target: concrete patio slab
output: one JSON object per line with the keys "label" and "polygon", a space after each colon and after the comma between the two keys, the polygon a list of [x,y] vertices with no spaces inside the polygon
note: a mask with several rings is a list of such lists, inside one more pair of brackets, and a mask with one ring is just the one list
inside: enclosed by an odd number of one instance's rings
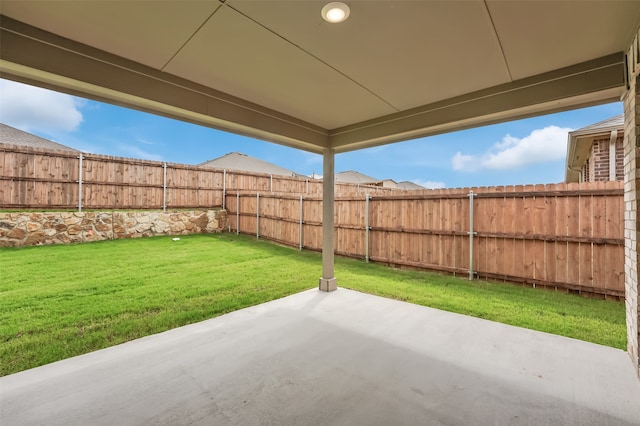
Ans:
{"label": "concrete patio slab", "polygon": [[640,425],[640,385],[627,354],[620,350],[341,289],[331,293],[311,290],[213,319],[5,377],[0,379],[1,425],[467,425]]}

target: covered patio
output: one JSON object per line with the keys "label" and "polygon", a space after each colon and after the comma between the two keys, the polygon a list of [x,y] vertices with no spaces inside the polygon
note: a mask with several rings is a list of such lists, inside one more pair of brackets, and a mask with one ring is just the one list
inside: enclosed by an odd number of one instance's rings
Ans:
{"label": "covered patio", "polygon": [[311,290],[205,321],[1,378],[1,422],[8,425],[123,425],[146,424],[189,425],[524,425],[640,425],[640,385],[624,351],[617,349],[391,300],[339,288],[334,294]]}
{"label": "covered patio", "polygon": [[[347,292],[303,294],[196,325],[1,379],[3,418],[38,422],[57,411],[61,423],[90,418],[108,424],[126,419],[131,423],[207,423],[208,416],[223,423],[332,424],[380,423],[487,424],[631,424],[637,411],[639,362],[638,235],[640,109],[638,105],[640,2],[632,1],[352,1],[347,21],[330,24],[320,14],[326,2],[213,0],[209,1],[1,1],[0,6],[0,77],[133,108],[322,154],[324,159],[323,256],[319,289],[329,292],[338,288],[334,270],[334,155],[378,145],[607,102],[625,102],[625,273],[628,353],[536,333],[459,317],[451,325],[436,327],[452,318],[426,309]],[[162,404],[174,405],[174,411],[163,409]]]}

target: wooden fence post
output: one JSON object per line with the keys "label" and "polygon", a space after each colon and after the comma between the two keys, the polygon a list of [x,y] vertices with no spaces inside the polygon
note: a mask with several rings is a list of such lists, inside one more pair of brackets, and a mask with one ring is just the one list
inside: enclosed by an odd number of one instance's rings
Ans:
{"label": "wooden fence post", "polygon": [[82,212],[82,187],[83,179],[82,175],[83,165],[83,155],[84,154],[80,153],[78,158],[79,160],[79,169],[78,190],[78,212]]}
{"label": "wooden fence post", "polygon": [[256,238],[259,239],[259,217],[260,219],[259,211],[259,207],[260,195],[258,192],[256,195]]}
{"label": "wooden fence post", "polygon": [[225,210],[226,204],[226,169],[223,169],[223,184],[222,203],[222,209]]}
{"label": "wooden fence post", "polygon": [[300,195],[300,202],[299,223],[299,250],[302,250],[303,246],[303,197],[304,196]]}
{"label": "wooden fence post", "polygon": [[166,199],[167,181],[167,165],[165,161],[163,164],[163,211],[166,211]]}
{"label": "wooden fence post", "polygon": [[365,199],[365,261],[369,264],[369,242],[370,233],[369,210],[370,198],[369,194],[366,194]]}
{"label": "wooden fence post", "polygon": [[469,280],[474,280],[473,261],[473,239],[474,233],[473,229],[474,221],[473,217],[474,207],[473,203],[474,197],[474,192],[471,190],[468,195],[469,199],[469,233],[468,231],[469,237]]}

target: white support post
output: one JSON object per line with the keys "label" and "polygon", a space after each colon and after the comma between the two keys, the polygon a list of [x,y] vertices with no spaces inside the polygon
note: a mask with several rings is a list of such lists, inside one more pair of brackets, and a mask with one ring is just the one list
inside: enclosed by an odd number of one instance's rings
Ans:
{"label": "white support post", "polygon": [[474,221],[473,217],[474,215],[474,194],[471,190],[468,195],[469,199],[469,233],[468,231],[469,237],[469,280],[474,280],[473,259],[473,238],[475,233],[473,229]]}
{"label": "white support post", "polygon": [[273,192],[273,176],[271,173],[270,178],[270,192]]}
{"label": "white support post", "polygon": [[82,190],[83,178],[82,174],[83,170],[83,155],[81,152],[78,158],[79,160],[79,164],[78,195],[78,212],[82,212]]}
{"label": "white support post", "polygon": [[366,252],[365,253],[365,259],[368,264],[369,262],[369,249],[370,227],[369,213],[370,205],[370,195],[366,193],[365,202],[365,248]]}
{"label": "white support post", "polygon": [[260,218],[259,211],[259,207],[260,195],[258,192],[256,195],[256,238],[259,239],[259,216]]}
{"label": "white support post", "polygon": [[165,161],[163,164],[163,205],[162,207],[163,211],[166,211],[166,200],[167,180],[167,165]]}
{"label": "white support post", "polygon": [[304,196],[300,195],[299,217],[299,250],[303,250],[303,197]]}
{"label": "white support post", "polygon": [[239,227],[240,229],[239,215],[240,217],[240,196],[239,191],[236,195],[236,233],[238,236],[240,232]]}
{"label": "white support post", "polygon": [[334,206],[335,184],[335,153],[330,149],[325,149],[323,155],[323,208],[322,212],[323,216],[322,231],[323,238],[322,251],[322,276],[319,281],[319,290],[329,292],[337,289],[337,281],[334,275]]}
{"label": "white support post", "polygon": [[307,178],[305,182],[305,193],[308,193],[309,179]]}

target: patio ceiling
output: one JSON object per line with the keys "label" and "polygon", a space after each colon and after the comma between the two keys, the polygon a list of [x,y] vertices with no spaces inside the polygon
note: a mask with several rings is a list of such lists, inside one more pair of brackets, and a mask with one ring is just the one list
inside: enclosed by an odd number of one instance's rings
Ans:
{"label": "patio ceiling", "polygon": [[325,2],[311,1],[171,0],[153,1],[1,1],[0,76],[98,100],[105,101],[315,152],[328,148],[340,152],[555,111],[618,100],[626,86],[624,54],[640,21],[640,1],[611,1],[350,1],[351,17],[341,24],[326,23],[319,14]]}

